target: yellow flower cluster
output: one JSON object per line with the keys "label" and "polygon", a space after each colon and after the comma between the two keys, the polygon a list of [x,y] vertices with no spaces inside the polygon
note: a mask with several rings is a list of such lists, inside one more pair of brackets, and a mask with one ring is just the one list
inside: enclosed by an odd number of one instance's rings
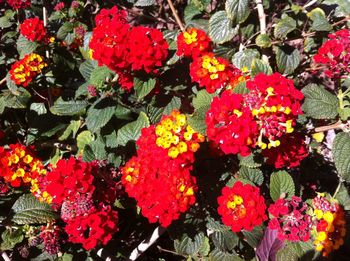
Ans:
{"label": "yellow flower cluster", "polygon": [[197,30],[191,30],[184,32],[184,39],[185,43],[189,45],[195,42],[197,42],[198,38],[197,40]]}
{"label": "yellow flower cluster", "polygon": [[218,61],[216,57],[212,57],[208,55],[204,55],[203,58],[202,64],[202,68],[203,68],[209,71],[211,81],[212,80],[220,78],[218,72],[222,72],[225,70],[226,66]]}
{"label": "yellow flower cluster", "polygon": [[199,143],[204,141],[204,136],[194,131],[191,126],[187,125],[187,120],[185,115],[181,114],[177,111],[173,111],[170,116],[163,118],[161,122],[157,125],[155,130],[157,138],[156,142],[157,146],[168,150],[168,156],[172,158],[177,158],[179,154],[186,153],[187,151],[196,152],[200,147]]}

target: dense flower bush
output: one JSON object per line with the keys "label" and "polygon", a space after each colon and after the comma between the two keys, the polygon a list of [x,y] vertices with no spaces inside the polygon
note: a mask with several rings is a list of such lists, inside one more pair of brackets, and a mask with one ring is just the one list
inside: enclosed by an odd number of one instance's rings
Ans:
{"label": "dense flower bush", "polygon": [[0,0],[0,253],[5,260],[185,260],[347,260],[350,252],[350,239],[348,235],[350,200],[350,80],[350,13],[347,1],[324,0],[312,1],[275,1],[215,0],[177,1],[170,0],[110,1],[59,1]]}

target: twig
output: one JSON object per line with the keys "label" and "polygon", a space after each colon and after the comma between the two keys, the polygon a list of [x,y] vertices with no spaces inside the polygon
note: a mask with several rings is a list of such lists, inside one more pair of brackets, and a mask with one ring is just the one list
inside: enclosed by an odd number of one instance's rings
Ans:
{"label": "twig", "polygon": [[[260,27],[260,34],[266,34],[266,14],[265,14],[262,2],[262,0],[255,0],[257,7],[259,19]],[[262,54],[262,60],[268,63],[268,56],[266,54]]]}
{"label": "twig", "polygon": [[6,253],[7,252],[2,252],[1,257],[2,255],[2,258],[6,261],[11,261],[11,260]]}
{"label": "twig", "polygon": [[[48,22],[47,11],[46,7],[44,5],[43,7],[43,19],[44,27],[47,27]],[[46,56],[49,60],[49,52],[50,51],[46,50]]]}
{"label": "twig", "polygon": [[170,253],[174,255],[181,256],[187,258],[187,256],[180,254],[176,252],[169,250],[161,248],[163,247],[157,246],[158,250],[163,252]]}
{"label": "twig", "polygon": [[179,17],[175,8],[171,0],[167,0],[167,1],[172,12],[176,21],[179,26],[181,30],[181,31],[185,31],[185,28]]}
{"label": "twig", "polygon": [[339,119],[339,121],[333,124],[325,126],[317,127],[315,128],[315,132],[322,132],[335,129],[342,129],[346,127],[347,125],[348,124],[343,124]]}
{"label": "twig", "polygon": [[4,78],[0,81],[0,85],[1,85],[6,82],[6,77]]}
{"label": "twig", "polygon": [[336,198],[335,197],[339,191],[340,188],[342,183],[342,181],[340,178],[339,183],[332,197],[332,198]]}
{"label": "twig", "polygon": [[167,230],[164,228],[159,226],[155,229],[150,237],[144,240],[134,249],[130,255],[128,260],[130,261],[134,261],[135,260],[141,255],[155,242],[159,239],[159,237]]}

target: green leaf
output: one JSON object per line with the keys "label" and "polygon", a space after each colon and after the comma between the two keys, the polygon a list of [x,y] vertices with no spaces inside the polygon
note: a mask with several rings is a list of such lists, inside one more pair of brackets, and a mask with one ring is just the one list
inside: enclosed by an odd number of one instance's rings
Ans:
{"label": "green leaf", "polygon": [[273,172],[270,178],[270,194],[271,198],[275,201],[280,198],[281,195],[285,195],[285,198],[291,198],[295,193],[295,188],[293,180],[289,173],[285,171],[283,171]]}
{"label": "green leaf", "polygon": [[137,2],[133,5],[139,7],[151,6],[156,4],[156,1],[154,0],[137,0]]}
{"label": "green leaf", "polygon": [[189,125],[196,131],[201,134],[205,135],[207,126],[206,125],[205,119],[206,117],[206,113],[209,109],[210,106],[208,105],[209,106],[200,107],[199,109],[195,110],[193,114],[191,115],[187,115],[187,120]]}
{"label": "green leaf", "polygon": [[217,248],[223,251],[228,251],[232,252],[237,245],[239,240],[238,236],[230,230],[225,231],[219,232],[217,231],[215,232],[210,236],[216,248]]}
{"label": "green leaf", "polygon": [[6,102],[4,97],[0,97],[0,115],[3,113],[6,107]]}
{"label": "green leaf", "polygon": [[82,75],[86,81],[89,81],[92,73],[97,66],[97,61],[93,60],[87,60],[80,64],[79,70]]}
{"label": "green leaf", "polygon": [[83,151],[85,146],[85,145],[89,144],[94,140],[94,136],[90,131],[86,130],[80,133],[79,133],[76,139],[77,140],[77,144],[79,152]]}
{"label": "green leaf", "polygon": [[106,140],[106,146],[111,148],[115,148],[118,147],[117,139],[117,135],[116,131],[114,131],[110,134],[105,136]]}
{"label": "green leaf", "polygon": [[250,168],[257,168],[261,166],[262,164],[256,159],[256,155],[252,154],[249,155],[245,157],[238,156],[240,161],[240,166],[244,166]]}
{"label": "green leaf", "polygon": [[39,115],[46,114],[47,112],[47,110],[44,103],[31,103],[30,108],[30,110],[34,111]]}
{"label": "green leaf", "polygon": [[34,52],[38,46],[38,44],[34,42],[32,42],[28,40],[24,36],[20,35],[17,41],[17,48],[19,55],[20,53],[20,58],[22,58],[26,55]]}
{"label": "green leaf", "polygon": [[224,252],[217,248],[215,248],[209,255],[209,261],[244,261],[244,259],[241,259],[237,254],[233,254],[226,252]]}
{"label": "green leaf", "polygon": [[260,34],[260,36],[259,34],[255,40],[256,45],[262,48],[267,48],[271,47],[272,43],[270,38],[269,35],[265,34]]}
{"label": "green leaf", "polygon": [[302,108],[303,112],[309,117],[316,119],[334,119],[338,114],[339,101],[338,101],[337,97],[326,90],[322,87],[315,84],[310,84],[302,89],[305,99]]}
{"label": "green leaf", "polygon": [[174,110],[179,110],[181,106],[181,99],[178,97],[174,96],[169,103],[165,106],[163,111],[163,115],[168,115]]}
{"label": "green leaf", "polygon": [[43,224],[51,221],[58,217],[49,205],[36,199],[32,194],[25,194],[18,198],[12,207],[13,212],[15,213],[12,219],[12,221],[18,224]]}
{"label": "green leaf", "polygon": [[350,210],[350,197],[349,192],[346,186],[342,183],[335,197],[339,202],[340,204],[346,211]]}
{"label": "green leaf", "polygon": [[232,20],[230,20],[225,11],[219,11],[212,15],[209,21],[209,35],[213,42],[221,44],[230,40],[237,34],[237,30],[232,28]]}
{"label": "green leaf", "polygon": [[[350,15],[350,6],[348,0],[325,0],[327,1],[323,1],[322,4],[331,6],[332,10],[334,10],[334,16],[337,17],[344,17]],[[335,6],[335,11],[334,9]]]}
{"label": "green leaf", "polygon": [[225,7],[226,13],[227,11],[227,16],[235,23],[241,23],[245,21],[248,17],[250,13],[249,2],[248,0],[226,0]]}
{"label": "green leaf", "polygon": [[286,17],[280,20],[275,26],[274,30],[274,34],[276,38],[284,38],[288,35],[287,34],[295,30],[296,28],[296,21],[292,18],[288,16],[286,16]]}
{"label": "green leaf", "polygon": [[254,59],[259,58],[260,58],[260,54],[257,50],[253,49],[245,49],[245,50],[235,53],[232,59],[232,63],[237,67],[242,70],[245,71],[248,69],[251,69],[251,66]]}
{"label": "green leaf", "polygon": [[194,17],[199,14],[201,14],[202,11],[199,9],[193,4],[189,4],[185,7],[184,14],[184,20],[187,25],[193,18]]}
{"label": "green leaf", "polygon": [[115,113],[115,102],[109,98],[100,98],[90,107],[87,113],[86,122],[87,127],[90,131],[94,133],[96,132],[106,125],[111,119]]}
{"label": "green leaf", "polygon": [[245,82],[240,82],[234,87],[233,92],[239,94],[245,94],[249,93],[249,90],[246,86],[246,82],[244,81]]}
{"label": "green leaf", "polygon": [[16,245],[17,244],[22,242],[24,238],[23,231],[20,229],[15,229],[17,230],[11,229],[6,229],[1,235],[2,242],[1,243],[0,250],[4,251],[8,250],[12,250]]}
{"label": "green leaf", "polygon": [[67,140],[72,133],[72,137],[75,138],[76,134],[80,127],[82,122],[79,120],[71,120],[70,124],[68,126],[61,136],[57,139],[62,140]]}
{"label": "green leaf", "polygon": [[69,22],[65,22],[58,30],[57,34],[57,38],[61,40],[65,40],[65,38],[66,38],[68,34],[73,32],[74,27],[73,23]]}
{"label": "green leaf", "polygon": [[218,232],[220,232],[229,231],[231,228],[227,226],[222,224],[218,221],[214,220],[212,217],[208,217],[206,226],[209,231]]}
{"label": "green leaf", "polygon": [[256,184],[257,185],[262,185],[264,178],[263,174],[261,170],[256,168],[250,168],[243,166],[239,169],[239,178],[242,178],[250,181]]}
{"label": "green leaf", "polygon": [[[98,138],[94,141],[92,141],[89,145],[94,155],[94,158],[92,159],[103,160],[107,158],[107,155],[105,147],[105,143],[102,137],[103,136],[98,136]],[[83,155],[83,160],[84,158],[84,153]],[[89,161],[91,161],[90,159]]]}
{"label": "green leaf", "polygon": [[11,17],[7,17],[6,15],[1,17],[0,18],[0,28],[4,29],[7,28],[11,27],[14,23],[15,22],[13,22]]}
{"label": "green leaf", "polygon": [[86,101],[78,101],[76,100],[64,101],[60,96],[55,102],[53,106],[51,107],[50,108],[51,113],[55,115],[64,116],[70,116],[82,113],[84,111],[88,104]]}
{"label": "green leaf", "polygon": [[284,45],[284,46],[276,48],[276,60],[279,72],[280,72],[284,74],[290,74],[294,72],[294,71],[298,66],[300,62],[301,58],[300,53],[297,49],[287,45]]}
{"label": "green leaf", "polygon": [[135,141],[140,137],[141,133],[141,129],[145,127],[149,127],[150,123],[148,118],[146,114],[143,112],[141,112],[137,120],[133,122],[127,124],[120,129],[118,130],[117,137],[117,143],[120,145],[124,146],[130,141]]}
{"label": "green leaf", "polygon": [[[89,82],[98,89],[103,89],[101,88],[105,87],[106,81],[107,78],[112,79],[112,78],[114,74],[108,67],[104,66],[98,66],[92,70],[90,77]],[[86,75],[87,77],[89,73],[86,70]]]}
{"label": "green leaf", "polygon": [[15,109],[19,109],[26,108],[29,101],[31,97],[31,95],[28,91],[23,88],[19,88],[18,91],[19,92],[13,93],[9,91],[7,92],[2,92],[4,93],[4,97],[3,95],[6,105],[6,107]]}
{"label": "green leaf", "polygon": [[312,258],[314,254],[314,248],[311,242],[310,241],[308,242],[287,242],[286,245],[277,252],[276,260],[290,261],[307,260],[315,260]]}
{"label": "green leaf", "polygon": [[196,110],[197,109],[210,105],[212,100],[215,95],[216,94],[209,94],[204,88],[197,93],[196,97],[193,98],[193,106]]}
{"label": "green leaf", "polygon": [[316,31],[328,31],[332,30],[332,26],[331,25],[328,21],[326,17],[325,12],[320,8],[315,8],[306,15],[313,21],[311,28],[312,29]]}
{"label": "green leaf", "polygon": [[254,59],[251,66],[251,76],[253,77],[260,73],[267,74],[265,75],[269,75],[273,73],[272,69],[269,64],[259,59]]}
{"label": "green leaf", "polygon": [[174,243],[174,247],[176,252],[183,255],[187,255],[195,257],[199,254],[203,256],[206,256],[210,249],[209,240],[202,232],[200,233],[195,235],[193,239],[189,237],[185,234],[180,242],[180,240],[175,240]]}
{"label": "green leaf", "polygon": [[134,88],[136,93],[137,101],[140,101],[150,93],[155,87],[156,83],[156,79],[152,78],[148,79],[148,81],[144,82],[137,78],[135,78],[134,81]]}
{"label": "green leaf", "polygon": [[258,227],[253,227],[255,228],[251,231],[249,231],[243,230],[242,232],[245,238],[245,239],[248,243],[248,244],[254,248],[256,248],[259,244],[260,243],[264,233],[264,226],[262,225]]}
{"label": "green leaf", "polygon": [[350,181],[350,135],[347,133],[342,132],[337,134],[333,142],[332,148],[333,156],[333,157],[337,171],[341,178],[348,182]]}

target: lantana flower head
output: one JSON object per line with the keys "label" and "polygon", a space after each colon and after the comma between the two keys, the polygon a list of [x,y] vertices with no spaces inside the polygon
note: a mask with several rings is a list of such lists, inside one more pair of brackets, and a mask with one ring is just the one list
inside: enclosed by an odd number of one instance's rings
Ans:
{"label": "lantana flower head", "polygon": [[258,127],[252,116],[250,109],[243,106],[243,96],[239,94],[234,94],[229,91],[225,91],[220,97],[214,97],[214,98],[206,115],[207,133],[209,140],[214,141],[221,149],[226,154],[239,154],[243,156],[247,156],[251,153],[251,149],[255,146],[256,137],[258,132]]}
{"label": "lantana flower head", "polygon": [[156,68],[161,66],[167,57],[168,53],[168,44],[164,38],[162,32],[157,29],[149,28],[141,26],[138,26],[131,28],[129,35],[129,41],[128,46],[129,50],[129,54],[127,58],[131,64],[132,69],[135,71],[143,70],[147,73],[154,72]]}
{"label": "lantana flower head", "polygon": [[118,232],[117,222],[118,224],[118,213],[109,207],[101,207],[97,209],[94,209],[87,214],[78,216],[72,219],[67,221],[67,225],[65,227],[65,232],[68,234],[69,238],[68,240],[73,243],[80,243],[87,250],[94,248],[98,245],[106,245],[111,239],[114,233]]}
{"label": "lantana flower head", "polygon": [[332,251],[340,248],[340,246],[344,244],[344,238],[346,234],[346,224],[345,213],[343,209],[334,199],[328,200],[323,193],[319,193],[312,201],[312,212],[314,224],[314,228],[312,232],[314,240],[314,244],[316,248],[316,250],[322,252],[322,256],[328,256]]}
{"label": "lantana flower head", "polygon": [[278,233],[277,235],[280,240],[286,240],[298,242],[298,241],[302,241],[307,242],[310,238],[310,232],[312,224],[311,218],[307,213],[308,205],[299,197],[294,196],[290,199],[279,199],[273,204],[269,206],[268,212],[274,217],[269,220],[269,228],[273,229],[277,229]]}
{"label": "lantana flower head", "polygon": [[21,35],[22,35],[30,41],[35,42],[39,42],[43,41],[47,38],[47,34],[43,21],[38,18],[39,17],[33,17],[35,18],[30,18],[23,21],[23,22],[20,26],[20,31]]}
{"label": "lantana flower head", "polygon": [[285,134],[293,132],[296,121],[298,115],[302,114],[301,103],[304,97],[302,93],[294,87],[293,81],[286,78],[279,73],[275,73],[270,75],[258,74],[254,79],[247,81],[247,87],[250,91],[249,93],[244,95],[244,103],[246,107],[250,108],[251,112],[254,117],[260,131],[256,145],[263,149],[277,147],[281,144],[280,138]]}
{"label": "lantana flower head", "polygon": [[16,85],[20,85],[24,87],[27,87],[29,83],[31,83],[35,77],[41,73],[42,73],[43,68],[47,66],[48,65],[44,62],[43,57],[37,54],[29,54],[19,61],[15,62],[11,67],[10,73],[11,77],[11,78],[15,83]]}
{"label": "lantana flower head", "polygon": [[222,221],[225,225],[230,226],[233,232],[239,232],[243,230],[251,231],[255,227],[261,225],[267,218],[265,213],[266,209],[265,200],[260,194],[259,188],[254,186],[238,181],[234,183],[233,187],[225,187],[222,189],[222,193],[218,200],[219,207],[218,208],[218,212],[222,219]]}
{"label": "lantana flower head", "polygon": [[317,53],[313,58],[315,63],[324,65],[326,70],[325,71],[326,75],[331,78],[338,77],[342,74],[346,73],[346,74],[350,73],[350,69],[349,65],[350,61],[350,29],[343,29],[328,35],[329,39],[320,47]]}
{"label": "lantana flower head", "polygon": [[40,177],[46,175],[46,170],[43,164],[34,154],[30,149],[23,145],[19,144],[11,144],[8,148],[0,147],[0,176],[3,178],[5,182],[9,184],[13,187],[19,187],[23,185],[29,186],[31,191],[35,196],[40,197],[42,196],[39,189],[38,181]]}
{"label": "lantana flower head", "polygon": [[206,53],[194,58],[190,66],[190,74],[192,81],[198,83],[200,87],[206,88],[206,89],[210,94],[221,88],[229,84],[233,79],[239,79],[242,75],[241,71],[232,65],[225,59],[220,57],[215,57],[214,53]]}
{"label": "lantana flower head", "polygon": [[276,147],[271,147],[270,149],[266,149],[262,151],[263,156],[267,158],[267,163],[276,167],[274,168],[282,168],[286,167],[289,168],[298,167],[301,161],[309,155],[307,146],[305,142],[305,138],[302,134],[298,133],[293,133],[291,134],[283,135],[280,140],[280,146]]}
{"label": "lantana flower head", "polygon": [[6,0],[7,3],[14,9],[24,9],[30,6],[31,5],[31,1],[29,0]]}
{"label": "lantana flower head", "polygon": [[195,57],[199,56],[204,53],[211,52],[212,50],[212,44],[211,40],[204,31],[201,30],[196,28],[190,28],[185,31],[180,33],[177,38],[177,55],[179,56],[183,55],[186,57]]}
{"label": "lantana flower head", "polygon": [[77,196],[84,194],[88,194],[92,195],[95,189],[93,182],[94,177],[92,173],[92,165],[74,158],[75,157],[70,157],[68,160],[62,159],[57,162],[56,166],[47,174],[45,182],[45,190],[52,198],[52,202],[60,206],[65,200],[70,200],[74,201]]}

